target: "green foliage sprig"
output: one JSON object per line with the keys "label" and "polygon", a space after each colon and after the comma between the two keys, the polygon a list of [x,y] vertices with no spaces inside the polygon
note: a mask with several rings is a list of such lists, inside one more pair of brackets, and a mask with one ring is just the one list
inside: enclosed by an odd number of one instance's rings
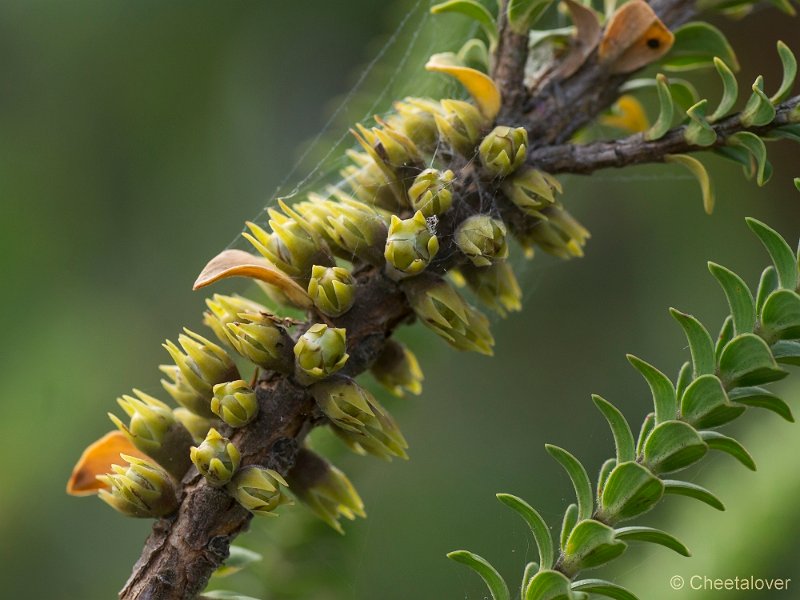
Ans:
{"label": "green foliage sprig", "polygon": [[[591,399],[611,427],[616,449],[616,455],[603,463],[594,488],[582,463],[565,449],[548,445],[546,451],[564,467],[574,487],[577,501],[566,508],[559,538],[554,543],[549,528],[539,513],[520,497],[498,493],[498,499],[522,517],[531,529],[538,551],[538,561],[529,563],[523,573],[519,596],[524,600],[581,600],[591,594],[622,600],[636,600],[635,594],[607,580],[578,578],[583,571],[604,565],[623,554],[631,541],[659,544],[687,557],[690,551],[670,533],[644,526],[618,526],[649,511],[667,495],[687,496],[722,511],[723,503],[711,492],[693,483],[672,478],[674,474],[698,462],[711,451],[727,453],[748,469],[757,469],[751,454],[736,440],[719,432],[718,428],[740,417],[748,408],[766,409],[793,423],[792,411],[786,402],[762,386],[788,376],[784,366],[800,365],[800,297],[798,293],[800,250],[796,254],[779,234],[760,221],[749,218],[746,222],[765,247],[774,263],[763,271],[755,296],[740,277],[723,266],[709,262],[709,269],[722,288],[731,309],[715,342],[698,319],[675,309],[669,310],[686,335],[691,355],[674,382],[654,366],[634,356],[627,356],[631,364],[645,379],[653,397],[654,411],[647,415],[636,439],[624,415],[612,404],[596,394]],[[506,582],[488,561],[468,551],[456,551],[447,556],[470,567],[483,578],[495,600],[509,600],[511,596]]]}

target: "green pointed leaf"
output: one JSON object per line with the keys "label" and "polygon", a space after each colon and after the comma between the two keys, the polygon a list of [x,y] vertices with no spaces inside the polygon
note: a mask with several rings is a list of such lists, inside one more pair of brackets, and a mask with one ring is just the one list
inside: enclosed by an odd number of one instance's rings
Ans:
{"label": "green pointed leaf", "polygon": [[710,178],[705,168],[701,162],[695,158],[684,154],[677,154],[673,155],[666,155],[663,160],[668,163],[674,163],[682,165],[686,168],[696,177],[701,188],[704,209],[707,214],[711,214],[713,211],[715,200],[714,192]]}
{"label": "green pointed leaf", "polygon": [[698,377],[705,374],[710,374],[714,372],[716,364],[714,352],[714,345],[710,335],[707,330],[697,319],[690,315],[681,312],[673,308],[669,310],[673,317],[682,327],[689,343],[692,360],[694,377]]}
{"label": "green pointed leaf", "polygon": [[659,114],[657,119],[649,129],[644,134],[645,140],[657,140],[664,136],[671,127],[674,115],[674,108],[673,99],[668,80],[663,74],[656,75],[656,86],[658,95],[659,107]]}
{"label": "green pointed leaf", "polygon": [[723,83],[723,94],[717,109],[707,118],[711,122],[716,121],[726,116],[731,110],[735,104],[738,97],[738,83],[735,76],[732,71],[722,59],[715,57],[713,59],[714,65]]}
{"label": "green pointed leaf", "polygon": [[715,354],[717,362],[719,362],[722,352],[727,345],[733,338],[735,334],[733,320],[731,316],[728,316],[724,321],[719,333],[715,347]]}
{"label": "green pointed leaf", "polygon": [[560,538],[560,548],[563,550],[566,546],[568,538],[578,521],[578,505],[573,503],[568,506],[563,517]]}
{"label": "green pointed leaf", "polygon": [[507,10],[508,20],[512,30],[518,34],[525,35],[534,25],[551,4],[552,0],[509,0]]}
{"label": "green pointed leaf", "polygon": [[746,410],[746,406],[731,404],[720,380],[715,375],[703,375],[693,381],[682,398],[681,413],[682,417],[697,429],[718,427],[733,420],[739,416]]}
{"label": "green pointed leaf", "polygon": [[447,553],[447,557],[454,561],[467,566],[478,574],[485,582],[492,596],[493,600],[510,600],[510,593],[505,582],[493,566],[481,557],[473,553],[462,550]]}
{"label": "green pointed leaf", "polygon": [[690,120],[684,131],[684,139],[690,144],[703,147],[714,145],[717,139],[716,131],[709,124],[705,116],[708,102],[708,99],[703,99],[688,109],[686,113]]}
{"label": "green pointed leaf", "polygon": [[594,403],[606,419],[611,429],[615,442],[617,458],[617,462],[623,462],[630,461],[635,459],[635,442],[629,424],[623,415],[616,407],[598,395],[593,395],[592,398]]}
{"label": "green pointed leaf", "polygon": [[477,22],[485,32],[491,47],[496,46],[498,37],[497,25],[493,16],[485,6],[475,0],[449,0],[431,7],[431,14],[439,14],[451,12],[461,14],[466,16]]}
{"label": "green pointed leaf", "polygon": [[545,447],[549,454],[559,462],[566,471],[570,478],[575,490],[579,512],[579,520],[588,519],[592,514],[594,504],[591,483],[586,471],[582,464],[571,454],[567,451],[557,446],[547,444]]}
{"label": "green pointed leaf", "polygon": [[[800,178],[795,178],[794,177],[793,182],[798,191],[800,191]],[[799,257],[800,256],[800,252],[798,252]]]}
{"label": "green pointed leaf", "polygon": [[229,555],[222,566],[219,567],[214,573],[214,577],[225,577],[238,572],[250,565],[263,559],[262,555],[249,549],[234,545],[230,545]]}
{"label": "green pointed leaf", "polygon": [[756,319],[755,302],[749,289],[745,283],[739,276],[728,269],[710,261],[708,267],[710,272],[717,280],[723,289],[729,304],[736,334],[752,332],[755,326]]}
{"label": "green pointed leaf", "polygon": [[689,70],[713,66],[714,57],[719,57],[735,72],[739,70],[739,64],[733,49],[722,32],[714,26],[704,22],[690,22],[674,30],[675,40],[669,53],[661,60],[665,69],[676,71]]}
{"label": "green pointed leaf", "polygon": [[634,526],[632,527],[621,528],[616,530],[616,538],[625,541],[642,541],[661,545],[674,551],[682,556],[689,557],[691,552],[678,540],[673,536],[663,531],[648,527]]}
{"label": "green pointed leaf", "polygon": [[791,93],[797,73],[797,60],[790,48],[783,41],[777,41],[777,51],[781,60],[783,71],[783,75],[782,82],[778,90],[770,99],[773,104],[779,104],[788,98]]}
{"label": "green pointed leaf", "polygon": [[743,131],[732,135],[728,139],[728,143],[745,148],[751,155],[756,166],[755,171],[757,184],[762,187],[768,180],[772,170],[768,166],[766,146],[761,138],[751,132]]}
{"label": "green pointed leaf", "polygon": [[725,347],[720,358],[720,377],[727,390],[736,387],[758,385],[780,380],[785,377],[788,373],[779,367],[766,343],[759,337],[753,334],[744,334],[734,338]]}
{"label": "green pointed leaf", "polygon": [[629,361],[640,373],[645,379],[650,387],[653,398],[656,418],[656,422],[659,423],[675,418],[678,410],[676,393],[672,383],[666,375],[648,363],[632,355],[626,355]]}
{"label": "green pointed leaf", "polygon": [[729,454],[735,458],[746,467],[751,470],[756,471],[756,466],[752,457],[740,443],[734,439],[714,431],[703,431],[699,433],[703,439],[708,445],[710,449],[724,452]]}
{"label": "green pointed leaf", "polygon": [[772,345],[771,350],[774,357],[778,363],[796,366],[800,366],[800,345],[797,341],[781,340]]}
{"label": "green pointed leaf", "polygon": [[750,152],[745,148],[738,146],[720,146],[713,150],[714,153],[726,159],[737,163],[741,165],[745,176],[749,180],[755,176],[756,165]]}
{"label": "green pointed leaf", "polygon": [[761,408],[772,411],[786,420],[790,422],[794,422],[793,415],[791,409],[787,403],[769,391],[763,388],[754,386],[752,387],[740,387],[733,390],[728,394],[731,401],[750,407]]}
{"label": "green pointed leaf", "polygon": [[626,462],[620,464],[612,471],[604,488],[601,501],[600,514],[602,519],[608,521],[618,521],[630,519],[642,514],[653,508],[664,494],[664,486],[661,480],[643,466],[635,462]]}
{"label": "green pointed leaf", "polygon": [[614,600],[639,600],[635,595],[619,585],[604,580],[596,579],[587,579],[578,581],[572,584],[573,590],[610,598]]}
{"label": "green pointed leaf", "polygon": [[800,339],[800,295],[793,291],[786,289],[780,289],[771,293],[766,300],[761,315],[761,322],[762,336],[771,341],[782,339]]}
{"label": "green pointed leaf", "polygon": [[761,315],[764,304],[768,296],[777,289],[779,285],[777,273],[774,266],[768,266],[762,273],[759,283],[756,299],[756,306],[757,314]]}
{"label": "green pointed leaf", "polygon": [[698,485],[686,481],[670,480],[664,480],[665,490],[665,494],[679,495],[696,499],[720,511],[724,511],[725,508],[722,502],[708,490]]}
{"label": "green pointed leaf", "polygon": [[637,457],[643,456],[644,446],[649,436],[655,427],[656,423],[655,414],[650,412],[645,418],[640,429],[639,437],[637,439],[637,450],[636,448]]}
{"label": "green pointed leaf", "polygon": [[693,379],[693,371],[691,363],[687,361],[684,363],[679,371],[678,377],[676,383],[676,395],[679,401],[683,396],[686,389]]}
{"label": "green pointed leaf", "polygon": [[547,570],[542,570],[531,579],[525,594],[525,600],[572,600],[572,596],[570,586],[570,580],[563,574],[557,571]]}
{"label": "green pointed leaf", "polygon": [[[677,78],[669,78],[669,90],[674,103],[683,113],[700,100],[699,96],[694,86],[688,80]],[[632,93],[647,89],[653,88],[657,86],[657,79],[653,78],[641,78],[629,80],[620,87],[620,93]]]}
{"label": "green pointed leaf", "polygon": [[554,549],[549,527],[539,513],[525,501],[514,495],[499,493],[497,496],[498,500],[513,510],[524,519],[530,528],[537,546],[539,554],[539,561],[543,569],[550,569],[553,565]]}
{"label": "green pointed leaf", "polygon": [[777,271],[781,287],[793,290],[798,290],[798,264],[796,256],[783,237],[767,225],[753,218],[747,218],[746,221],[751,230],[757,235],[769,253]]}
{"label": "green pointed leaf", "polygon": [[645,443],[644,452],[644,465],[654,473],[658,474],[673,472],[687,467],[699,460],[706,454],[708,447],[695,429],[685,422],[672,420],[659,424],[653,431]]}
{"label": "green pointed leaf", "polygon": [[615,540],[615,533],[612,528],[598,521],[589,519],[580,521],[573,530],[568,539],[561,561],[562,568],[568,573],[575,573],[582,570],[602,565],[620,556],[626,548],[626,543]]}
{"label": "green pointed leaf", "polygon": [[782,139],[786,139],[800,144],[800,125],[796,124],[791,124],[771,129],[764,137],[769,140],[773,141]]}
{"label": "green pointed leaf", "polygon": [[[602,498],[602,494],[609,476],[613,470],[617,465],[617,459],[611,458],[605,461],[601,466],[598,478],[597,488],[596,492],[598,501]],[[630,460],[635,460],[635,456]]]}
{"label": "green pointed leaf", "polygon": [[740,121],[745,127],[762,126],[771,123],[775,117],[776,111],[774,106],[764,92],[764,81],[763,76],[758,76],[752,86],[752,94],[740,115]]}
{"label": "green pointed leaf", "polygon": [[489,50],[483,40],[472,38],[463,44],[457,54],[458,61],[465,66],[476,69],[483,72],[488,72],[490,64]]}
{"label": "green pointed leaf", "polygon": [[520,588],[520,598],[523,599],[525,598],[525,594],[530,582],[539,570],[539,565],[534,562],[529,562],[526,566],[524,570]]}

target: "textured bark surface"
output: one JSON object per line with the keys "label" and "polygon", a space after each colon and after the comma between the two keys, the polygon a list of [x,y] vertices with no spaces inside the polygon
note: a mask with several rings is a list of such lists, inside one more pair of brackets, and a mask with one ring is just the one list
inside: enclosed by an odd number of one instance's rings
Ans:
{"label": "textured bark surface", "polygon": [[[550,80],[540,89],[526,90],[524,69],[527,58],[527,38],[511,31],[504,16],[500,16],[500,37],[492,72],[504,99],[498,122],[527,127],[530,137],[529,163],[552,172],[588,173],[596,169],[660,160],[666,154],[700,149],[686,146],[680,127],[656,142],[645,142],[640,135],[613,142],[574,146],[563,143],[617,99],[619,86],[628,76],[610,75],[599,67],[594,53],[572,76],[564,80]],[[120,598],[127,600],[174,600],[195,598],[205,586],[212,572],[226,559],[231,541],[248,526],[250,515],[223,492],[209,486],[193,467],[185,478],[179,511],[172,517],[157,520]],[[273,374],[260,380],[257,391],[261,408],[257,421],[234,433],[232,439],[243,455],[243,465],[260,464],[284,474],[291,468],[303,438],[312,427],[323,421],[308,393],[290,378]],[[338,319],[317,318],[347,329],[349,359],[343,373],[354,377],[368,368],[376,360],[394,329],[414,315],[400,287],[373,267],[364,267],[355,273],[358,283],[354,308]],[[537,222],[511,207],[491,182],[481,181],[474,163],[455,158],[452,167],[459,175],[454,191],[454,207],[438,223],[442,248],[430,270],[441,273],[463,258],[454,248],[452,238],[457,225],[490,197],[511,230],[525,231]],[[671,28],[692,18],[694,3],[686,0],[655,0],[651,5]],[[722,139],[742,128],[735,116],[715,126]],[[786,119],[790,107],[798,104],[796,97],[782,106],[778,119]]]}

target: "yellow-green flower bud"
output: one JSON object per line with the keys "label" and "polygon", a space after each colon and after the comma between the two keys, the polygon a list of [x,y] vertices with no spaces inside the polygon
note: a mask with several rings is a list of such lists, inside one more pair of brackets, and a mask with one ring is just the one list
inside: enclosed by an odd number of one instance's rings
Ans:
{"label": "yellow-green flower bud", "polygon": [[475,351],[488,355],[492,354],[494,340],[490,332],[488,318],[467,303],[445,280],[435,277],[426,277],[409,280],[404,289],[414,311],[421,321],[457,349]]}
{"label": "yellow-green flower bud", "polygon": [[429,151],[434,149],[438,141],[438,131],[434,117],[434,114],[441,112],[440,106],[434,101],[421,98],[408,98],[394,103],[395,114],[387,118],[387,122],[393,127],[400,130],[420,148]]}
{"label": "yellow-green flower bud", "polygon": [[455,235],[455,242],[464,255],[468,257],[474,265],[481,267],[488,266],[497,261],[508,257],[508,248],[506,238],[506,228],[502,221],[485,215],[475,215],[464,220],[458,228]]}
{"label": "yellow-green flower bud", "polygon": [[310,327],[299,339],[293,348],[296,360],[296,374],[301,383],[308,384],[329,376],[342,368],[349,357],[346,351],[346,334],[345,329],[330,327],[324,324],[315,324]]}
{"label": "yellow-green flower bud", "polygon": [[211,427],[204,441],[198,446],[190,448],[190,459],[211,486],[220,487],[229,482],[238,469],[241,458],[239,451],[228,439],[224,437],[215,429]]}
{"label": "yellow-green flower bud", "polygon": [[195,388],[193,388],[183,376],[179,367],[174,365],[160,365],[159,368],[169,379],[161,379],[162,386],[179,405],[188,409],[196,414],[209,418],[213,417],[213,413],[211,413],[208,399],[205,393],[198,392]]}
{"label": "yellow-green flower bud", "polygon": [[553,205],[541,213],[546,218],[525,232],[514,232],[517,238],[530,257],[534,245],[538,246],[548,253],[561,258],[583,257],[583,248],[591,234],[570,214],[558,205]]}
{"label": "yellow-green flower bud", "polygon": [[[396,194],[396,186],[393,186],[386,173],[366,155],[358,152],[347,152],[348,156],[355,161],[357,156],[360,164],[348,166],[341,170],[340,174],[359,200],[369,205],[392,211],[398,210],[402,205]],[[369,163],[361,164],[361,157],[369,158]]]}
{"label": "yellow-green flower bud", "polygon": [[268,309],[261,304],[243,297],[236,295],[229,296],[216,293],[211,299],[205,299],[209,310],[204,313],[203,323],[213,330],[221,342],[228,344],[237,349],[227,325],[241,320],[240,315],[244,313],[252,314],[269,313]]}
{"label": "yellow-green flower bud", "polygon": [[198,443],[202,442],[205,438],[212,425],[212,420],[202,417],[183,407],[173,409],[173,415],[189,432],[194,442]]}
{"label": "yellow-green flower bud", "polygon": [[304,504],[318,517],[340,533],[344,532],[339,520],[342,516],[352,521],[356,516],[365,518],[364,505],[356,490],[346,475],[340,470],[315,453],[302,447],[298,452],[292,469],[286,477],[291,491],[298,500]]}
{"label": "yellow-green flower bud", "polygon": [[506,126],[497,126],[484,138],[479,147],[479,157],[484,170],[493,177],[504,178],[514,172],[523,164],[527,152],[528,142],[527,132],[524,127],[513,128]]}
{"label": "yellow-green flower bud", "polygon": [[394,129],[380,119],[376,117],[377,122],[382,126],[369,129],[360,124],[356,126],[360,135],[355,135],[367,153],[381,161],[392,169],[420,163],[421,159],[419,151],[414,142],[401,132]]}
{"label": "yellow-green flower bud", "polygon": [[404,395],[404,389],[415,395],[419,395],[422,390],[423,373],[415,356],[406,346],[390,338],[386,343],[383,350],[371,368],[372,375],[394,395],[400,397]]}
{"label": "yellow-green flower bud", "polygon": [[218,384],[214,387],[214,395],[211,401],[211,410],[228,425],[235,428],[242,427],[254,419],[258,412],[258,403],[255,391],[244,380],[239,380],[231,382]]}
{"label": "yellow-green flower bud", "polygon": [[456,151],[467,157],[473,156],[482,132],[488,123],[477,108],[471,104],[463,101],[447,99],[441,101],[442,113],[434,115],[440,138]]}
{"label": "yellow-green flower bud", "polygon": [[126,434],[136,448],[151,457],[176,478],[181,478],[188,468],[187,451],[192,442],[191,435],[175,417],[169,406],[153,397],[138,390],[133,390],[137,398],[127,395],[118,398],[117,402],[130,418],[129,424],[125,425],[116,415],[109,413],[109,417],[119,430]]}
{"label": "yellow-green flower bud", "polygon": [[288,487],[288,485],[281,475],[275,471],[258,466],[249,466],[240,470],[227,485],[226,490],[234,498],[245,508],[256,515],[265,516],[277,516],[274,512],[277,507],[291,502],[282,491],[281,486]]}
{"label": "yellow-green flower bud", "polygon": [[355,280],[347,269],[340,267],[327,267],[315,265],[312,270],[312,275],[308,287],[308,293],[318,310],[324,314],[333,317],[341,316],[352,307],[355,299]]}
{"label": "yellow-green flower bud", "polygon": [[417,176],[408,191],[408,196],[414,210],[419,211],[426,217],[432,217],[444,213],[452,204],[452,194],[450,190],[451,184],[455,177],[453,171],[449,170],[442,172],[436,169],[426,169]]}
{"label": "yellow-green flower bud", "polygon": [[127,468],[117,465],[112,465],[113,473],[97,476],[109,488],[99,490],[99,498],[121,513],[129,516],[143,518],[155,518],[165,516],[175,511],[178,505],[175,489],[170,476],[162,469],[153,463],[139,458],[121,454],[121,458],[130,464]]}
{"label": "yellow-green flower bud", "polygon": [[308,277],[314,264],[333,265],[333,259],[324,241],[306,224],[280,213],[274,209],[269,209],[271,233],[267,233],[264,229],[251,222],[246,223],[251,232],[243,234],[260,253],[288,275],[304,279]]}
{"label": "yellow-green flower bud", "polygon": [[541,211],[556,202],[555,193],[562,193],[562,187],[559,181],[551,175],[533,168],[523,168],[502,183],[501,188],[507,198],[513,202],[521,211],[532,216],[542,217]]}
{"label": "yellow-green flower bud", "polygon": [[487,267],[476,267],[472,265],[466,265],[462,270],[462,274],[470,289],[482,302],[502,316],[505,316],[507,311],[512,312],[521,310],[522,291],[511,267],[506,260]]}
{"label": "yellow-green flower bud", "polygon": [[387,271],[389,275],[397,279],[417,274],[425,269],[438,252],[439,248],[439,242],[428,221],[421,212],[417,211],[413,217],[408,219],[402,219],[392,214],[384,255],[390,267]]}
{"label": "yellow-green flower bud", "polygon": [[182,348],[183,352],[172,342],[167,340],[164,346],[174,361],[186,383],[193,388],[209,402],[212,395],[212,387],[218,383],[240,378],[237,368],[224,349],[201,336],[184,328],[185,334],[179,336],[178,341]]}
{"label": "yellow-green flower bud", "polygon": [[397,425],[389,414],[368,391],[351,379],[340,378],[335,380],[318,383],[311,387],[311,391],[320,409],[335,425],[334,431],[350,448],[359,453],[369,453],[389,460],[393,456],[407,458],[405,450],[408,446]]}
{"label": "yellow-green flower bud", "polygon": [[273,315],[265,313],[259,314],[240,314],[241,322],[235,322],[227,324],[234,346],[241,355],[262,368],[287,373],[293,372],[293,361],[291,352],[292,341],[283,327]]}

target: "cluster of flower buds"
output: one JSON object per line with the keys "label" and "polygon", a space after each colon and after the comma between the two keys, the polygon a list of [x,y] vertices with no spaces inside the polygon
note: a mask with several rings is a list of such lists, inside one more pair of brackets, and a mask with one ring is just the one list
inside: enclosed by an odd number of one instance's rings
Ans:
{"label": "cluster of flower buds", "polygon": [[464,220],[456,231],[455,240],[456,244],[464,255],[468,257],[473,264],[478,267],[486,267],[497,261],[508,257],[508,247],[506,239],[506,228],[502,221],[486,215],[475,215]]}
{"label": "cluster of flower buds", "polygon": [[417,211],[414,216],[408,219],[401,219],[395,215],[392,216],[384,254],[388,265],[387,273],[394,278],[399,279],[420,273],[428,266],[439,250],[439,242],[429,222],[421,211]]}
{"label": "cluster of flower buds", "polygon": [[255,391],[244,380],[239,380],[231,382],[219,384],[214,387],[214,396],[211,402],[211,409],[220,419],[233,428],[243,427],[254,419],[258,413],[258,403]]}
{"label": "cluster of flower buds", "polygon": [[526,129],[521,127],[515,128],[504,126],[497,126],[482,140],[479,149],[479,157],[484,170],[491,176],[497,178],[503,178],[507,177],[519,168],[524,163],[528,145],[528,138]]}
{"label": "cluster of flower buds", "polygon": [[416,356],[403,344],[394,340],[390,339],[386,342],[383,350],[371,368],[371,372],[377,381],[396,396],[401,397],[407,391],[418,396],[422,390],[422,381],[424,377]]}
{"label": "cluster of flower buds", "polygon": [[215,487],[223,486],[230,481],[239,467],[241,456],[235,445],[228,439],[222,436],[216,429],[212,428],[208,432],[204,441],[198,446],[191,446],[190,451],[191,460],[209,484]]}
{"label": "cluster of flower buds", "polygon": [[227,492],[244,507],[255,515],[262,516],[277,516],[274,511],[280,506],[291,502],[282,489],[289,486],[283,477],[276,471],[258,466],[248,466],[238,471],[226,487]]}
{"label": "cluster of flower buds", "polygon": [[326,378],[341,369],[349,357],[346,351],[346,334],[344,329],[331,327],[324,324],[315,324],[310,327],[299,339],[293,348],[296,360],[296,377],[303,383],[308,384]]}
{"label": "cluster of flower buds", "polygon": [[310,389],[321,410],[333,423],[335,433],[353,450],[359,453],[367,453],[388,459],[394,456],[403,458],[407,458],[405,450],[408,446],[394,420],[368,391],[349,378],[338,378],[314,384]]}
{"label": "cluster of flower buds", "polygon": [[365,518],[364,505],[356,490],[346,475],[340,470],[315,453],[302,447],[298,452],[292,469],[287,476],[290,489],[294,496],[322,520],[340,533],[345,533],[338,519],[342,517],[352,520],[356,517]]}
{"label": "cluster of flower buds", "polygon": [[486,316],[469,305],[451,286],[446,280],[436,277],[410,279],[405,290],[413,309],[420,320],[454,347],[461,350],[474,351],[491,356],[494,343]]}
{"label": "cluster of flower buds", "polygon": [[488,125],[488,121],[474,105],[464,101],[447,99],[440,102],[442,111],[434,113],[434,117],[441,140],[445,141],[452,149],[466,157],[472,157],[483,132]]}
{"label": "cluster of flower buds", "polygon": [[243,320],[239,315],[246,314],[254,314],[269,313],[268,309],[261,304],[238,295],[230,295],[214,294],[212,298],[206,299],[206,304],[209,310],[203,314],[203,324],[210,328],[221,342],[235,348],[235,342],[227,325]]}
{"label": "cluster of flower buds", "polygon": [[353,305],[355,298],[355,280],[348,269],[341,267],[324,267],[315,265],[312,270],[312,274],[308,287],[308,293],[317,309],[322,313],[328,316],[335,317],[340,316],[348,311]]}
{"label": "cluster of flower buds", "polygon": [[440,215],[449,209],[452,204],[452,195],[450,187],[456,175],[449,169],[443,172],[433,168],[429,168],[421,172],[414,180],[408,191],[409,200],[413,209],[420,212],[427,218]]}
{"label": "cluster of flower buds", "polygon": [[125,425],[116,415],[109,413],[109,417],[119,430],[126,434],[135,447],[152,458],[177,478],[181,478],[189,467],[188,450],[192,442],[191,434],[175,417],[170,407],[153,397],[138,390],[134,390],[135,397],[124,395],[116,401],[130,418],[129,424]]}
{"label": "cluster of flower buds", "polygon": [[563,259],[583,256],[583,249],[590,234],[575,218],[559,205],[556,204],[542,211],[543,220],[537,223],[526,232],[516,232],[516,237],[528,255],[532,255],[534,244],[546,252]]}
{"label": "cluster of flower buds", "polygon": [[123,454],[120,457],[130,465],[126,468],[119,465],[112,465],[113,473],[98,476],[98,480],[106,487],[98,492],[99,498],[121,513],[129,516],[143,518],[154,518],[164,516],[174,511],[178,504],[173,483],[168,473],[150,461]]}
{"label": "cluster of flower buds", "polygon": [[387,122],[394,128],[401,131],[421,149],[428,152],[435,150],[439,140],[438,131],[434,115],[441,110],[440,105],[434,101],[422,98],[408,98],[394,103],[395,113],[387,118]]}

